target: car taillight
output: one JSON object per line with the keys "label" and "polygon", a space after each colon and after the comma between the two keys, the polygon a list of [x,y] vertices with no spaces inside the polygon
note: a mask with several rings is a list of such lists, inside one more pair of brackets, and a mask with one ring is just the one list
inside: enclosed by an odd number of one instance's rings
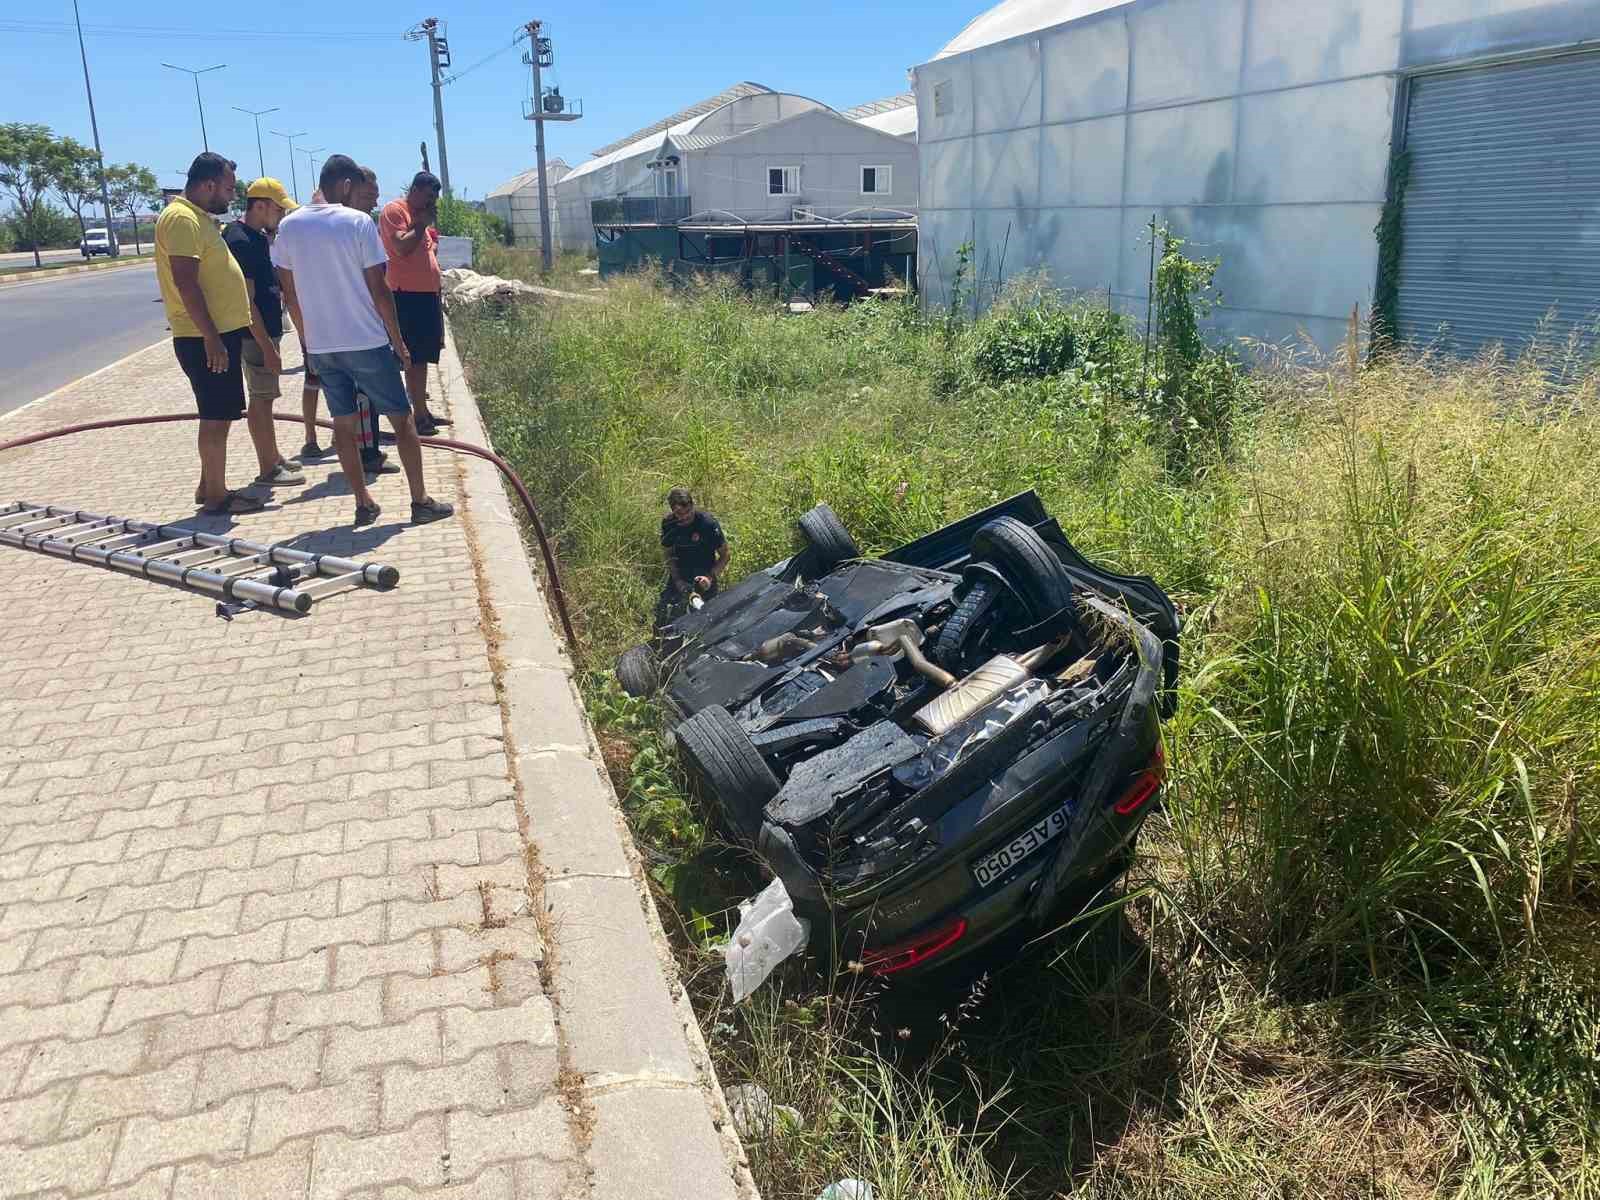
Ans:
{"label": "car taillight", "polygon": [[1114,810],[1119,816],[1130,816],[1142,807],[1159,789],[1164,777],[1164,754],[1159,743],[1152,756],[1149,767],[1137,777],[1132,786],[1116,804]]}
{"label": "car taillight", "polygon": [[944,952],[960,940],[967,932],[968,922],[964,917],[951,924],[899,944],[863,954],[862,964],[868,973],[880,976],[891,975],[919,965]]}

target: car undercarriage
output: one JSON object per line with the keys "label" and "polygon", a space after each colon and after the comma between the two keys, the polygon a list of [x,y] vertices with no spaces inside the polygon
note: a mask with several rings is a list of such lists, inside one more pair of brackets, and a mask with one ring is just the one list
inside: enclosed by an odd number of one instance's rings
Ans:
{"label": "car undercarriage", "polygon": [[1069,904],[1084,902],[1125,871],[1138,830],[1158,796],[1162,772],[1159,721],[1172,710],[1179,622],[1170,600],[1150,579],[1108,573],[1080,555],[1030,491],[876,558],[864,558],[831,509],[820,505],[799,520],[806,550],[748,578],[660,630],[656,644],[629,651],[618,664],[619,679],[635,694],[657,690],[676,717],[674,737],[687,773],[732,839],[757,853],[781,881],[797,915],[830,932],[829,949],[877,975],[907,977],[952,970],[1008,935],[1040,930]]}

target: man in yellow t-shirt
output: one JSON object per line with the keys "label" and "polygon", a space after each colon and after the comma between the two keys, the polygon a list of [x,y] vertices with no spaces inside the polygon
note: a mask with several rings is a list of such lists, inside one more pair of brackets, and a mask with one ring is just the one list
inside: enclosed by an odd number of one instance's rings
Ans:
{"label": "man in yellow t-shirt", "polygon": [[[189,169],[183,196],[175,197],[159,217],[155,229],[156,265],[159,285],[178,360],[190,382],[200,415],[198,442],[201,471],[199,495],[208,514],[235,514],[256,511],[265,506],[259,498],[226,489],[227,441],[232,423],[244,417],[246,405],[242,369],[242,343],[251,326],[250,299],[241,268],[227,247],[212,215],[226,213],[235,196],[235,163],[209,151],[195,158]],[[263,483],[292,482],[275,478],[258,480]]]}

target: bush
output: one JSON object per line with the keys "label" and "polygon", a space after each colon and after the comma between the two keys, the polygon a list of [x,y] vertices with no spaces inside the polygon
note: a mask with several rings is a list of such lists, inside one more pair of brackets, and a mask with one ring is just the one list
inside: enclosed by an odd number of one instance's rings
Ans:
{"label": "bush", "polygon": [[441,196],[438,206],[437,227],[441,235],[469,237],[474,240],[476,251],[493,244],[507,244],[509,240],[509,229],[498,217],[474,208],[457,198]]}
{"label": "bush", "polygon": [[29,237],[24,232],[17,212],[14,208],[7,218],[6,225],[9,230],[13,249],[21,251],[32,251],[36,240],[40,249],[61,249],[78,247],[81,235],[77,221],[70,215],[47,204],[40,207],[36,223],[36,237]]}
{"label": "bush", "polygon": [[1073,314],[1057,303],[1047,301],[1020,308],[1005,308],[976,326],[972,334],[971,359],[973,368],[980,378],[992,382],[1042,378],[1059,373],[1074,363],[1076,356]]}

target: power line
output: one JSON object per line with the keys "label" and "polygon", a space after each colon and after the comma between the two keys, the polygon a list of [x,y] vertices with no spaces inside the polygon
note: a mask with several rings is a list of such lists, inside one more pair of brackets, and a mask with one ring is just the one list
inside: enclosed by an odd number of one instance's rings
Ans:
{"label": "power line", "polygon": [[[84,25],[84,36],[113,37],[128,39],[212,41],[227,38],[274,38],[303,40],[308,38],[382,42],[398,40],[395,34],[352,30],[280,29],[253,29],[210,27],[204,29],[127,25]],[[74,24],[62,22],[12,20],[0,19],[0,33],[75,36]]]}
{"label": "power line", "polygon": [[515,40],[497,49],[470,65],[441,80],[442,85],[453,83],[504,54],[515,49],[519,43]]}

